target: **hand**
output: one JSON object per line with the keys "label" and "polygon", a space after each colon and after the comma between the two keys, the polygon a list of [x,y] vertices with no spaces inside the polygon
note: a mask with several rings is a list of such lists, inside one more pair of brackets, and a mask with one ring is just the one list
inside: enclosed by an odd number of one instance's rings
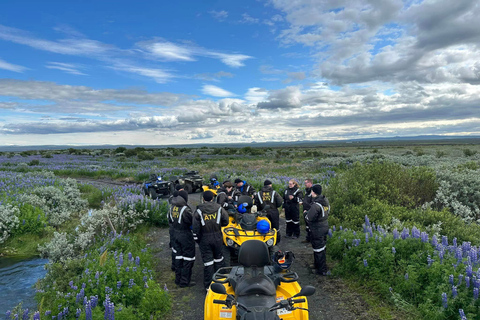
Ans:
{"label": "hand", "polygon": [[293,199],[293,195],[289,195],[289,199],[292,200]]}

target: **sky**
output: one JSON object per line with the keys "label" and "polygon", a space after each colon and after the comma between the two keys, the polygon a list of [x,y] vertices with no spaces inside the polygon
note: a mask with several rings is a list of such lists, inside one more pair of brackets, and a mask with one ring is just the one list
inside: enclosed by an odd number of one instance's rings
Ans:
{"label": "sky", "polygon": [[365,138],[425,135],[480,135],[480,2],[476,0],[271,0],[214,1],[210,0],[150,1],[99,0],[39,1],[16,0],[3,3],[0,18],[0,145],[38,146],[45,145],[154,145],[360,139]]}

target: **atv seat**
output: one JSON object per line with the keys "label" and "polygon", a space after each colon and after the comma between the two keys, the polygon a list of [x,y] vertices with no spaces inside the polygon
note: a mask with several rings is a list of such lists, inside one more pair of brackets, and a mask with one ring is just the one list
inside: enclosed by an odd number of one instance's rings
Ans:
{"label": "atv seat", "polygon": [[276,295],[276,287],[273,281],[268,276],[264,274],[264,267],[270,263],[268,248],[265,243],[259,240],[250,240],[243,243],[239,250],[238,261],[240,264],[244,266],[244,275],[237,283],[235,289],[235,296],[259,295],[274,296]]}

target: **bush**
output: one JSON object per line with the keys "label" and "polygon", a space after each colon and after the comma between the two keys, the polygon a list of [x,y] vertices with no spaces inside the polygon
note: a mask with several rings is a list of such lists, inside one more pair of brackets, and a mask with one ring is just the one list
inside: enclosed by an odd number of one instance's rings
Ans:
{"label": "bush", "polygon": [[143,151],[141,152],[139,152],[137,156],[138,159],[143,161],[148,160],[154,160],[155,158],[155,156],[149,152]]}
{"label": "bush", "polygon": [[0,244],[6,241],[9,237],[19,225],[19,221],[18,217],[19,213],[19,209],[9,204],[3,205],[0,204]]}

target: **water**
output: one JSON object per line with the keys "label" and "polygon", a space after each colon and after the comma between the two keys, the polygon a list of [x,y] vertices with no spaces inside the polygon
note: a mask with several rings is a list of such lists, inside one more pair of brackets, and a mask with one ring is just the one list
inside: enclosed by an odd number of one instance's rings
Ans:
{"label": "water", "polygon": [[48,261],[47,259],[33,258],[17,258],[0,258],[0,319],[4,316],[6,311],[12,309],[22,301],[22,309],[29,308],[30,312],[36,309],[36,301],[34,300],[35,292],[33,286],[37,280],[44,277],[46,273],[44,266]]}

